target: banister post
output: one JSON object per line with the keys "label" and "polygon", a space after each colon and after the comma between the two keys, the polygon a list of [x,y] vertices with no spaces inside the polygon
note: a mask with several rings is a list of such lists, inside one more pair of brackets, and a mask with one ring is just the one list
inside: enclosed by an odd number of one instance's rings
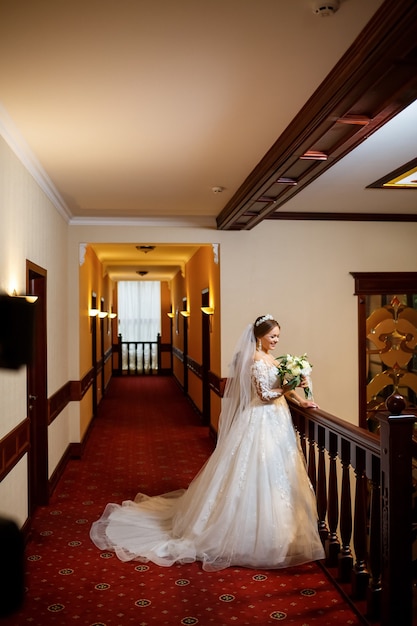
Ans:
{"label": "banister post", "polygon": [[123,373],[122,368],[122,335],[120,334],[118,334],[118,375],[121,376],[122,376]]}
{"label": "banister post", "polygon": [[157,335],[157,373],[160,374],[161,372],[162,363],[161,350],[161,336],[159,332]]}
{"label": "banister post", "polygon": [[412,456],[412,436],[415,419],[414,415],[393,415],[384,412],[377,415],[380,423],[381,469],[381,529],[382,573],[381,626],[390,626],[397,624],[408,626],[412,625]]}

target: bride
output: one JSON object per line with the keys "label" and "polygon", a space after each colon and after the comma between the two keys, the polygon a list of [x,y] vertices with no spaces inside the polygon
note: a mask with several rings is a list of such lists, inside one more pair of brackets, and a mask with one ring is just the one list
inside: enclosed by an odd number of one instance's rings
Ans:
{"label": "bride", "polygon": [[201,560],[204,570],[211,571],[237,566],[264,569],[284,568],[324,558],[324,552],[317,528],[317,513],[315,495],[306,471],[305,461],[298,442],[285,396],[291,394],[302,407],[318,407],[313,401],[301,399],[294,391],[281,386],[276,363],[270,352],[277,346],[281,326],[269,315],[264,315],[246,328],[237,345],[225,391],[219,425],[218,441],[213,453],[186,490],[181,490],[153,497],[138,494],[133,501],[107,505],[100,519],[92,524],[90,535],[96,546],[103,550],[113,550],[120,560],[151,561],[162,566]]}

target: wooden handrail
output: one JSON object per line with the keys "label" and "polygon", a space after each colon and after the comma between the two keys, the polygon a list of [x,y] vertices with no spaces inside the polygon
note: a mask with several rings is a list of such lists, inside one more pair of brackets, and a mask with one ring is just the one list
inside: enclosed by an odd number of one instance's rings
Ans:
{"label": "wooden handrail", "polygon": [[412,625],[412,468],[414,415],[393,416],[388,413],[379,413],[380,434],[375,434],[318,409],[304,409],[290,400],[289,405],[307,465],[309,476],[316,493],[319,530],[326,552],[324,567],[338,586],[344,590],[356,611],[359,603],[367,605],[363,623],[378,623],[382,626],[391,626],[396,623],[406,626]]}

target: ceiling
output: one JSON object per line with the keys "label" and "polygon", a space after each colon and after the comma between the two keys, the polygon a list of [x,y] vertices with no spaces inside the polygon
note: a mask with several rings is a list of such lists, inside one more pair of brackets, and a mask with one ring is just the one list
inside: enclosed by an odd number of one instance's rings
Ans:
{"label": "ceiling", "polygon": [[140,280],[169,281],[179,272],[185,276],[185,265],[201,246],[194,244],[118,244],[105,242],[92,244],[93,249],[101,262],[105,272],[115,281]]}
{"label": "ceiling", "polygon": [[[343,0],[332,16],[316,15],[314,8],[339,4],[334,0],[109,0],[75,0],[66,3],[53,0],[0,0],[0,133],[20,157],[70,224],[140,224],[185,225],[232,230],[251,229],[265,219],[335,219],[417,221],[417,196],[409,189],[372,189],[368,186],[416,159],[417,133],[417,10],[415,0]],[[139,255],[145,264],[154,258],[150,279],[182,267],[193,247],[172,247],[146,254],[112,245],[95,249],[115,277],[140,270],[131,260]],[[326,159],[304,158],[310,152],[322,153]]]}

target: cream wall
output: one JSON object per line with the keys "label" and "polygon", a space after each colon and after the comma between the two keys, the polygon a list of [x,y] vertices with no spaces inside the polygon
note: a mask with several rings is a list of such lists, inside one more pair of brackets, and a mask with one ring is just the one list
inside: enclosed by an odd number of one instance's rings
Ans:
{"label": "cream wall", "polygon": [[[26,259],[45,269],[47,273],[47,325],[48,329],[47,352],[48,369],[47,380],[47,392],[48,398],[68,381],[68,281],[67,246],[68,224],[10,148],[0,136],[0,291],[10,293],[15,289],[19,293],[24,293],[26,288]],[[2,438],[27,417],[26,402],[26,367],[16,371],[0,370],[0,438]],[[27,485],[26,456],[15,467],[0,484],[0,513],[15,512],[18,518],[24,520],[27,515]],[[53,472],[69,442],[69,410],[67,407],[56,419],[50,432],[49,475]]]}
{"label": "cream wall", "polygon": [[79,241],[102,241],[148,243],[220,243],[221,339],[221,376],[227,376],[228,364],[236,342],[245,325],[251,322],[260,314],[270,313],[277,317],[282,326],[281,341],[277,352],[307,353],[314,366],[313,380],[316,399],[324,410],[357,424],[358,416],[357,298],[353,295],[354,283],[350,271],[417,271],[417,224],[352,222],[329,222],[272,221],[264,222],[251,231],[226,232],[213,229],[142,226],[71,226],[69,236],[71,265],[70,272],[77,271],[76,260]]}

